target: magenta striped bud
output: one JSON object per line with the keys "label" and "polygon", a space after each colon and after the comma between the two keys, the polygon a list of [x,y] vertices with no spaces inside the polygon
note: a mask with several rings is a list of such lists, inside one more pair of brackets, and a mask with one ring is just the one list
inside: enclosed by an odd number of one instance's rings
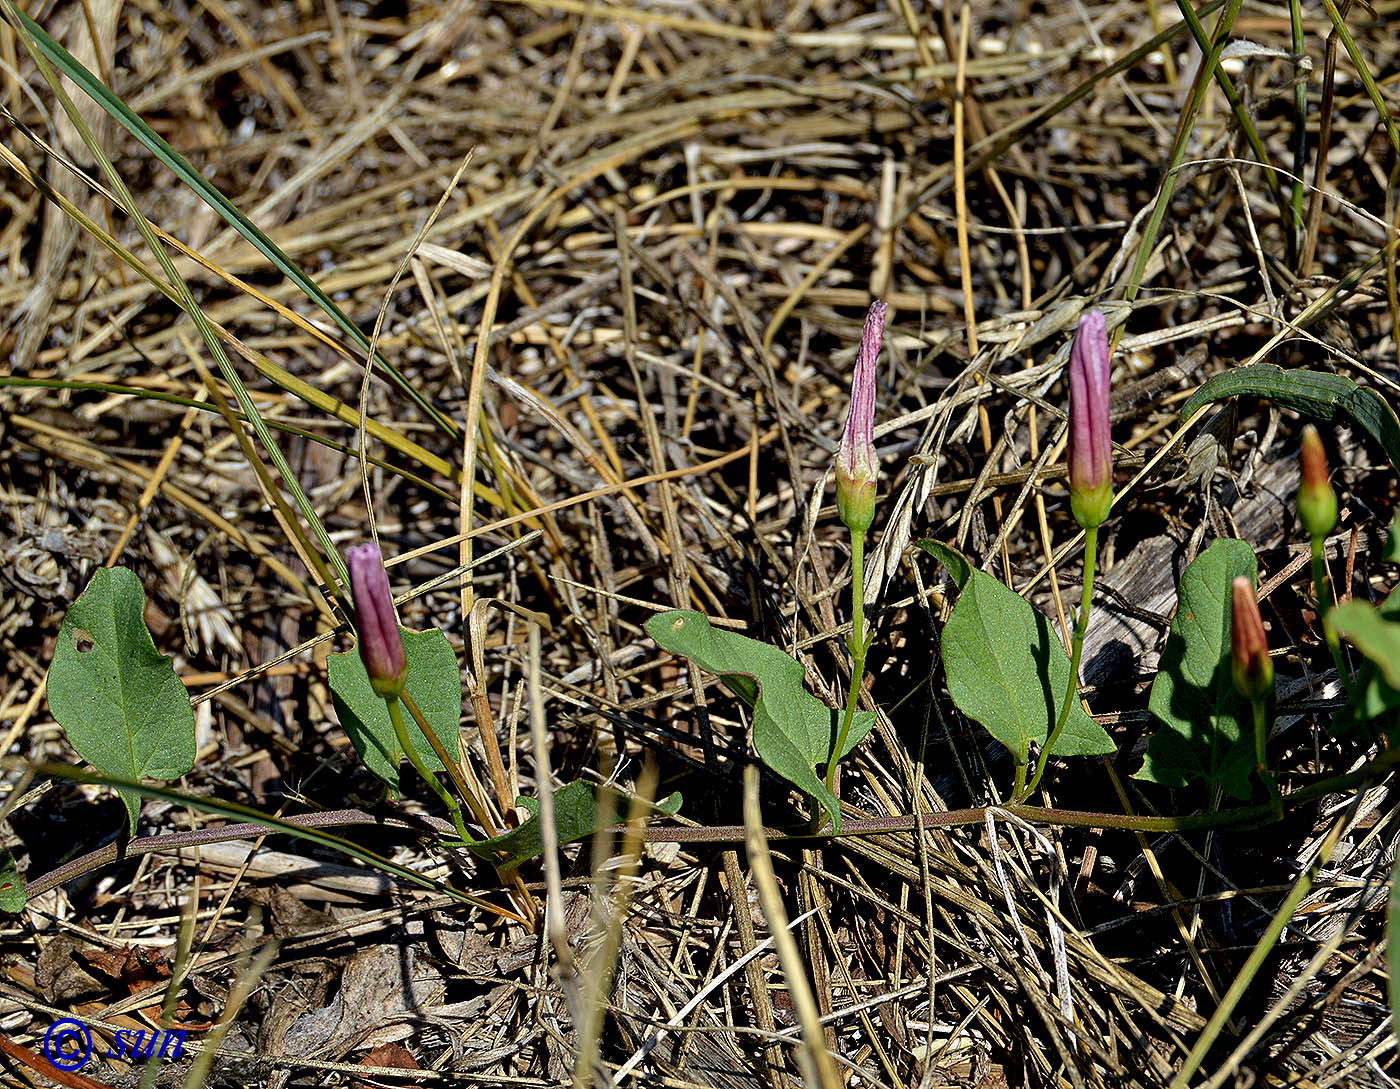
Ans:
{"label": "magenta striped bud", "polygon": [[349,548],[346,553],[358,631],[357,646],[374,692],[385,698],[396,697],[402,692],[407,674],[407,662],[389,582],[378,544],[371,541]]}
{"label": "magenta striped bud", "polygon": [[1109,350],[1104,315],[1092,308],[1081,317],[1071,348],[1069,366],[1070,404],[1069,442],[1069,480],[1071,508],[1076,520],[1085,530],[1098,527],[1108,516],[1112,500],[1112,449],[1109,414],[1110,382]]}
{"label": "magenta striped bud", "polygon": [[868,312],[855,362],[848,418],[840,443],[835,470],[837,484],[836,495],[838,515],[852,532],[864,533],[873,522],[878,464],[873,444],[876,365],[882,344],[887,306],[883,301],[874,301]]}
{"label": "magenta striped bud", "polygon": [[1253,581],[1247,577],[1241,576],[1234,579],[1232,585],[1231,633],[1232,673],[1235,686],[1242,695],[1251,700],[1265,699],[1274,690],[1274,669],[1270,658],[1262,619],[1256,597]]}

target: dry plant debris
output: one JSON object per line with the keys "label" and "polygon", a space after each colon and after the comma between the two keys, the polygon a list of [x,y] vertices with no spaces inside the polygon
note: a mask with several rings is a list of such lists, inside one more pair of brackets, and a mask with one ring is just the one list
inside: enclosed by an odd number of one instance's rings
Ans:
{"label": "dry plant debris", "polygon": [[[945,539],[1059,619],[1079,573],[1063,483],[1063,369],[1068,332],[1091,301],[1119,322],[1118,488],[1173,435],[1177,407],[1205,377],[1252,358],[1343,373],[1397,398],[1395,149],[1324,3],[1302,5],[1306,66],[1294,59],[1286,3],[1238,3],[1224,68],[1272,165],[1264,168],[1218,87],[1206,92],[1130,309],[1123,300],[1201,55],[1184,32],[1142,49],[1181,15],[1168,3],[930,5],[613,3],[559,0],[91,3],[28,10],[317,281],[398,369],[429,411],[383,377],[268,262],[91,103],[79,107],[148,218],[185,248],[176,260],[335,544],[365,536],[367,496],[400,593],[501,550],[402,606],[406,624],[451,632],[468,687],[467,762],[487,782],[483,729],[496,737],[512,788],[536,793],[526,681],[541,680],[553,773],[633,782],[648,761],[698,825],[738,823],[747,727],[739,703],[644,637],[655,608],[696,608],[797,653],[822,699],[841,705],[850,561],[822,484],[838,439],[859,321],[873,298],[890,304],[876,431],[886,481],[872,541],[874,735],[841,771],[852,817],[985,805],[1008,769],[946,700],[936,662],[943,597],[912,539]],[[88,1019],[100,1041],[173,1018],[198,1046],[156,1073],[159,1084],[599,1084],[785,1086],[799,1078],[799,1029],[738,842],[648,842],[614,898],[606,844],[563,852],[564,919],[581,977],[560,977],[558,951],[518,924],[402,884],[297,840],[254,850],[222,844],[138,854],[38,896],[5,929],[0,1016],[9,1079],[28,1079],[45,1027],[61,1014]],[[9,27],[2,30],[5,176],[0,248],[5,378],[0,393],[0,642],[9,843],[31,879],[111,839],[123,820],[110,792],[25,776],[31,762],[73,762],[42,696],[59,620],[96,565],[121,562],[143,578],[149,627],[191,692],[200,754],[181,790],[272,811],[389,810],[335,722],[323,677],[336,619],[267,491],[283,485],[215,406],[231,399],[186,315],[44,194],[54,193],[154,270],[132,222],[99,188],[90,156]],[[1387,784],[1295,810],[1275,829],[1152,835],[1002,821],[772,846],[839,1075],[853,1086],[1159,1086],[1169,1082],[1294,880],[1332,832],[1337,849],[1192,1084],[1394,1085],[1381,939],[1397,812]],[[1183,564],[1217,536],[1241,536],[1258,551],[1282,701],[1276,741],[1282,790],[1353,767],[1363,750],[1324,731],[1330,686],[1292,518],[1298,420],[1246,399],[1145,475],[1102,531],[1099,625],[1084,653],[1091,705],[1121,746],[1116,760],[1051,767],[1047,794],[1058,807],[1096,811],[1209,808],[1210,797],[1138,792],[1147,693]],[[1330,547],[1335,576],[1354,596],[1383,597],[1396,573],[1378,560],[1396,480],[1372,447],[1342,428],[1329,440],[1345,514]],[[418,827],[383,825],[350,834],[401,864],[508,905],[491,868],[426,845]],[[1365,65],[1393,106],[1400,6],[1381,1],[1342,7]],[[594,1070],[574,1071],[580,1024],[569,998],[595,987],[606,948],[617,950]],[[1297,79],[1310,103],[1302,230],[1290,232],[1271,184],[1290,195]],[[148,801],[140,834],[178,833],[224,819]],[[769,820],[791,824],[796,804],[768,779]],[[104,1084],[137,1085],[139,1064],[89,1068]],[[549,626],[538,660],[527,654],[530,615]],[[398,812],[437,812],[436,797],[417,789]],[[1333,288],[1322,316],[1290,325]]]}

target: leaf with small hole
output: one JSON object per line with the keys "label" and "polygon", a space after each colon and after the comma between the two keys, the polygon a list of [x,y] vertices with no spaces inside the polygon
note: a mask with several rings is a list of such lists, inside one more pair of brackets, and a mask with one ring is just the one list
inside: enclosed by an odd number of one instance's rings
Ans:
{"label": "leaf with small hole", "polygon": [[[63,619],[47,679],[47,693],[51,711],[76,752],[101,772],[134,780],[178,778],[193,769],[196,749],[194,716],[187,691],[175,673],[170,659],[158,653],[144,620],[145,594],[139,578],[126,568],[100,568]],[[117,789],[127,809],[130,828],[134,832],[141,798],[129,790]]]}

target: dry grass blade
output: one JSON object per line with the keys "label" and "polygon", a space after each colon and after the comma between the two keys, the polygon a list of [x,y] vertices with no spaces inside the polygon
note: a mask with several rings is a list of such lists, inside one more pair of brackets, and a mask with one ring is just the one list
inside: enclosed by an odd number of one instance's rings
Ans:
{"label": "dry grass blade", "polygon": [[791,1000],[802,1028],[805,1083],[827,1089],[837,1089],[842,1083],[830,1054],[804,960],[798,945],[791,933],[764,832],[759,809],[759,778],[757,768],[749,767],[745,773],[744,808],[746,832],[745,844],[751,870],[761,903],[773,929],[773,936]]}
{"label": "dry grass blade", "polygon": [[[51,1020],[68,1011],[103,1032],[185,1023],[206,1084],[377,1082],[783,1089],[808,1084],[1126,1089],[1255,1081],[1391,1089],[1396,1080],[1379,907],[1396,840],[1391,779],[1371,773],[1369,735],[1330,730],[1341,696],[1298,548],[1295,414],[1249,396],[1178,417],[1199,383],[1243,362],[1333,372],[1392,399],[1400,385],[1392,80],[1400,62],[1400,12],[1380,3],[917,4],[732,4],[575,0],[144,4],[27,4],[46,63],[89,58],[70,91],[95,138],[86,145],[11,24],[0,27],[4,186],[0,230],[0,592],[0,739],[11,756],[3,841],[39,894],[6,933],[8,1038],[37,1055]],[[1012,779],[1004,751],[950,701],[940,643],[951,593],[914,540],[948,541],[1051,617],[1061,586],[1081,586],[1079,531],[1066,506],[1064,370],[1070,333],[1090,305],[1114,328],[1116,502],[1103,534],[1082,694],[1120,749],[1111,762],[1051,762],[1047,806],[985,825],[986,807]],[[801,798],[763,781],[773,880],[740,862],[753,712],[709,675],[656,649],[644,627],[659,609],[689,608],[794,655],[811,693],[837,707],[849,685],[850,554],[828,488],[861,317],[879,295],[892,314],[877,377],[881,495],[866,568],[873,647],[863,699],[879,725],[840,770],[843,822],[865,832],[819,843],[781,838],[805,826]],[[441,800],[414,780],[390,800],[352,753],[325,676],[346,635],[314,563],[366,533],[371,500],[406,628],[444,630],[467,679],[458,770],[487,829],[541,834],[545,852],[510,872],[549,913],[537,934],[491,864],[441,840]],[[1261,833],[1190,788],[1168,792],[1133,778],[1156,722],[1146,708],[1183,566],[1220,536],[1254,546],[1280,689],[1269,753],[1289,802],[1285,820]],[[64,612],[104,561],[129,566],[147,589],[146,627],[191,694],[200,755],[185,782],[155,788],[123,859],[102,788],[87,780],[29,781],[31,766],[75,762],[43,695]],[[1344,515],[1327,545],[1334,580],[1357,601],[1382,601],[1396,580],[1381,551],[1398,492],[1377,451],[1340,421],[1325,435]],[[577,782],[634,791],[649,761],[684,827],[648,832],[604,866],[551,830],[550,791]],[[236,1005],[253,945],[277,950],[218,1041],[206,1029]],[[296,838],[236,806],[311,824],[357,814],[332,837]],[[139,1073],[94,1060],[94,1082],[137,1085]],[[180,917],[201,924],[187,957]],[[1312,885],[1286,919],[1299,873]]]}

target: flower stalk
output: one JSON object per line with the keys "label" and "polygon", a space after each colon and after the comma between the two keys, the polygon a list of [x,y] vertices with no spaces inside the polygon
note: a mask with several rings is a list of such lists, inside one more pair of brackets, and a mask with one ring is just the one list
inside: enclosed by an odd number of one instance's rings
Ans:
{"label": "flower stalk", "polygon": [[1300,523],[1310,536],[1311,572],[1324,638],[1343,686],[1350,692],[1352,687],[1351,678],[1343,657],[1340,640],[1331,619],[1331,609],[1337,603],[1327,570],[1325,551],[1326,537],[1337,527],[1339,504],[1331,484],[1325,449],[1319,434],[1312,424],[1304,426],[1300,453],[1301,477],[1296,502]]}
{"label": "flower stalk", "polygon": [[845,749],[862,686],[869,641],[865,631],[864,566],[865,536],[873,522],[877,488],[878,462],[873,443],[876,366],[881,349],[887,310],[885,302],[876,300],[869,307],[855,363],[848,416],[839,447],[835,466],[837,511],[840,518],[850,531],[852,552],[852,633],[849,648],[852,659],[851,680],[839,730],[826,769],[826,789],[835,794],[835,775]]}
{"label": "flower stalk", "polygon": [[1025,776],[1025,764],[1017,764],[1017,782],[1013,787],[1013,799],[1018,803],[1032,794],[1042,779],[1050,756],[1065,727],[1074,702],[1078,697],[1078,683],[1084,638],[1091,606],[1096,563],[1097,541],[1097,527],[1085,529],[1084,573],[1080,606],[1072,635],[1070,678],[1068,689],[1057,719],[1038,755],[1034,773],[1029,782],[1023,786],[1019,781]]}
{"label": "flower stalk", "polygon": [[1112,447],[1110,417],[1111,365],[1105,318],[1101,312],[1091,308],[1081,317],[1070,350],[1068,377],[1070,394],[1068,462],[1071,512],[1085,533],[1081,604],[1072,634],[1070,672],[1067,690],[1056,720],[1038,754],[1034,773],[1026,783],[1026,763],[1018,761],[1012,795],[1018,803],[1034,792],[1043,777],[1050,756],[1065,727],[1078,693],[1083,642],[1091,609],[1096,564],[1098,527],[1105,521],[1112,507]]}
{"label": "flower stalk", "polygon": [[[400,706],[400,698],[405,695],[408,664],[387,574],[378,544],[371,541],[348,548],[346,555],[357,627],[357,648],[374,691],[384,699],[398,744],[415,769],[439,797],[449,812],[455,828],[464,841],[469,839],[458,802],[425,765],[410,739]],[[424,723],[423,734],[432,740],[431,732]],[[450,765],[450,760],[443,760],[445,768]]]}

